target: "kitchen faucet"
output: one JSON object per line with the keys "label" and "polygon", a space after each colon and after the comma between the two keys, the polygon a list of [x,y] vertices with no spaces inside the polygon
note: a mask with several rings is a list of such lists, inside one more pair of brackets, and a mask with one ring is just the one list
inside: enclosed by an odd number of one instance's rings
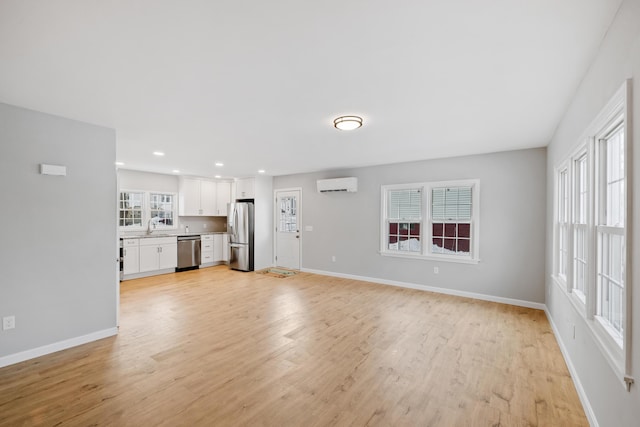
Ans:
{"label": "kitchen faucet", "polygon": [[[147,234],[151,234],[156,227],[155,223],[153,223],[153,222],[153,218],[152,218],[148,220]],[[153,224],[153,228],[152,229],[152,224]]]}

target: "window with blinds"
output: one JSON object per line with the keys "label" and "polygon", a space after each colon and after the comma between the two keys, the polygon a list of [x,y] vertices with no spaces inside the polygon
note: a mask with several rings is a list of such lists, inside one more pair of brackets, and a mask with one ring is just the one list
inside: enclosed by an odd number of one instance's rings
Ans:
{"label": "window with blinds", "polygon": [[432,190],[431,206],[432,212],[432,252],[437,253],[443,253],[455,255],[469,255],[471,247],[471,224],[472,202],[472,187],[439,187]]}
{"label": "window with blinds", "polygon": [[419,189],[393,190],[389,191],[388,217],[391,219],[402,219],[419,220],[421,219],[422,205],[422,190],[418,188]]}
{"label": "window with blinds", "polygon": [[477,222],[475,205],[478,180],[459,181],[382,186],[383,216],[381,250],[382,254],[392,254],[442,258],[477,262]]}
{"label": "window with blinds", "polygon": [[422,217],[422,188],[411,188],[407,189],[390,190],[388,193],[387,232],[387,248],[392,251],[411,252],[420,253],[422,248],[421,243],[420,228],[420,224]]}

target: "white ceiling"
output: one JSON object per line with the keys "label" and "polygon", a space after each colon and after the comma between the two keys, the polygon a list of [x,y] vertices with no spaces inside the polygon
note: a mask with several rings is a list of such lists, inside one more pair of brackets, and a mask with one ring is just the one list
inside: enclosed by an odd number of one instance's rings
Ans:
{"label": "white ceiling", "polygon": [[[259,167],[274,175],[546,146],[620,5],[621,0],[470,0],[428,1],[334,0],[312,1],[288,0],[166,0],[108,1],[90,0],[0,0],[0,102],[11,104],[113,128],[117,130],[117,157],[128,168],[168,173],[177,168],[184,174],[238,176],[255,175]],[[332,128],[332,119],[341,114],[358,114],[364,118],[364,127],[349,133]],[[151,155],[154,150],[165,151],[163,159]],[[223,169],[214,167],[215,160],[225,162]]]}

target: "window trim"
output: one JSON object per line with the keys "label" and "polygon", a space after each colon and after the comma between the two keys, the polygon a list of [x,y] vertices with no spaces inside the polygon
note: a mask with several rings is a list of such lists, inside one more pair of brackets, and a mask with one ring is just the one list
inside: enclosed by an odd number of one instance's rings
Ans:
{"label": "window trim", "polygon": [[[479,251],[479,238],[480,234],[479,219],[479,203],[480,179],[466,179],[464,180],[454,180],[430,182],[418,182],[402,184],[381,185],[380,237],[379,254],[382,256],[450,262],[466,264],[476,264],[480,262]],[[431,253],[432,231],[432,214],[431,209],[432,189],[442,187],[472,187],[471,237],[470,256],[461,256],[446,254]],[[419,222],[421,226],[420,236],[421,240],[421,252],[404,252],[389,250],[386,241],[389,217],[387,219],[388,205],[388,192],[391,190],[418,189],[422,190],[421,217],[419,221],[412,220],[407,222]]]}
{"label": "window trim", "polygon": [[[156,224],[155,230],[174,230],[178,229],[178,194],[170,191],[144,190],[124,188],[118,189],[118,208],[117,212],[118,218],[118,228],[120,232],[139,232],[147,229],[149,219],[151,218],[151,209],[150,198],[152,193],[155,194],[171,195],[173,198],[173,226],[167,226],[163,224]],[[119,226],[120,204],[120,194],[125,192],[132,193],[142,193],[142,226]]]}
{"label": "window trim", "polygon": [[[120,189],[118,192],[118,209],[117,213],[118,217],[118,226],[120,231],[140,231],[144,229],[145,219],[145,211],[147,208],[147,204],[145,191],[140,190],[124,189]],[[120,205],[122,201],[121,197],[122,193],[133,193],[142,195],[141,218],[141,226],[126,226],[120,225],[120,213],[123,211]]]}
{"label": "window trim", "polygon": [[[566,288],[569,286],[571,275],[568,261],[570,258],[570,242],[569,242],[571,223],[571,193],[570,189],[571,181],[569,164],[568,160],[563,162],[555,169],[554,178],[554,189],[555,193],[554,202],[554,236],[553,259],[553,273],[554,277],[560,284]],[[561,237],[560,230],[564,223],[565,231],[563,246],[565,252],[564,267],[564,275],[560,270],[560,259]],[[564,221],[560,221],[560,211],[561,207],[565,210],[564,215]],[[562,174],[565,175],[563,188],[559,187],[563,184],[561,178]]]}
{"label": "window trim", "polygon": [[[568,277],[565,283],[557,273],[558,242],[558,208],[554,208],[553,249],[554,267],[551,280],[562,289],[575,309],[585,320],[589,333],[611,367],[628,391],[632,382],[631,373],[632,356],[631,351],[632,324],[630,320],[633,314],[632,299],[632,258],[633,249],[629,233],[632,214],[632,194],[629,176],[632,160],[629,155],[632,142],[630,117],[631,85],[628,79],[620,87],[589,126],[574,149],[570,153],[555,169],[554,201],[558,203],[558,172],[568,163],[570,181],[570,191],[575,193],[573,168],[575,158],[586,149],[588,157],[588,180],[589,200],[587,208],[588,240],[588,274],[586,303],[582,304],[573,291],[572,285],[573,279]],[[624,191],[625,203],[625,223],[623,229],[625,252],[624,291],[623,311],[621,320],[623,331],[621,343],[608,331],[609,327],[597,314],[597,276],[599,257],[597,242],[599,222],[598,211],[602,191],[598,182],[601,161],[600,142],[618,126],[624,126],[624,178],[626,183]],[[570,212],[570,223],[569,252],[573,251],[574,219],[574,212]],[[573,263],[573,254],[569,253],[567,262]],[[567,272],[573,275],[573,265]],[[570,209],[575,209],[574,203],[570,203]],[[570,197],[575,200],[575,194]]]}
{"label": "window trim", "polygon": [[147,208],[147,218],[152,219],[151,212],[151,194],[164,195],[168,195],[172,197],[172,213],[173,225],[169,226],[159,223],[155,225],[154,230],[172,230],[178,228],[178,207],[177,209],[178,201],[178,194],[170,192],[162,191],[148,191],[146,193],[148,210]]}

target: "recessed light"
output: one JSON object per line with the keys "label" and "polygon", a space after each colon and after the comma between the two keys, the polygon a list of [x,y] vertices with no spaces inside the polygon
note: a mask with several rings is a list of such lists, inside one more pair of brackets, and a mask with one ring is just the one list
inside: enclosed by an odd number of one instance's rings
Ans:
{"label": "recessed light", "polygon": [[220,162],[216,162],[215,165],[217,167],[223,167],[224,165],[224,163]]}
{"label": "recessed light", "polygon": [[215,178],[219,178],[217,179],[221,178],[221,175],[215,175]]}
{"label": "recessed light", "polygon": [[358,128],[362,126],[363,122],[362,118],[358,116],[341,116],[334,119],[334,127],[340,130],[353,130]]}
{"label": "recessed light", "polygon": [[165,154],[164,152],[156,151],[154,151],[153,154],[157,156],[164,156]]}
{"label": "recessed light", "polygon": [[124,162],[116,161],[115,164],[117,166],[123,166],[124,164]]}
{"label": "recessed light", "polygon": [[265,170],[264,169],[260,169],[259,171],[258,169],[258,173],[263,174],[265,173]]}
{"label": "recessed light", "polygon": [[180,173],[180,170],[175,169],[171,172],[176,173]]}

